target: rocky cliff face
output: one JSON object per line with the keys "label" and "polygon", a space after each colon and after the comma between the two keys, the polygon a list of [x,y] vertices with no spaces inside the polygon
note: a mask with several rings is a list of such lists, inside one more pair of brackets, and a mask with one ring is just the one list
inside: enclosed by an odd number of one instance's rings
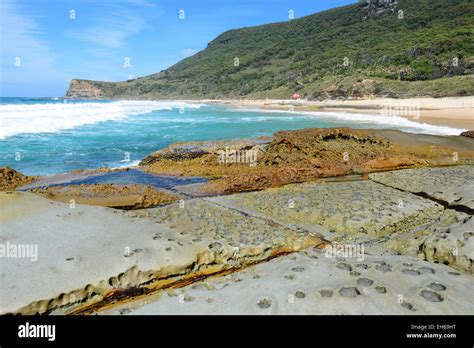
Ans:
{"label": "rocky cliff face", "polygon": [[104,97],[102,90],[95,85],[89,81],[85,80],[74,79],[71,80],[69,88],[66,94],[66,98],[77,99],[100,99]]}
{"label": "rocky cliff face", "polygon": [[398,0],[365,0],[361,1],[363,4],[362,10],[367,14],[366,18],[369,17],[377,16],[388,12],[392,12],[394,11],[394,7],[398,4]]}

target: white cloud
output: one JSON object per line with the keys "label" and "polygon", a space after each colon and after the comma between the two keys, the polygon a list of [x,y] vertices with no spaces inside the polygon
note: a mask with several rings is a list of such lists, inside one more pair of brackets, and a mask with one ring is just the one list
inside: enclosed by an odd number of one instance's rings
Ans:
{"label": "white cloud", "polygon": [[182,51],[183,56],[188,57],[193,55],[197,53],[198,51],[198,50],[190,48],[187,48]]}
{"label": "white cloud", "polygon": [[14,57],[20,57],[24,59],[31,59],[34,55],[34,60],[38,63],[38,59],[49,65],[52,64],[53,58],[47,42],[37,38],[39,31],[39,27],[33,18],[21,14],[19,9],[14,4],[12,0],[1,0],[0,5],[1,20],[0,23],[1,34],[2,62],[8,64],[8,60],[14,65]]}
{"label": "white cloud", "polygon": [[[48,87],[59,91],[59,85],[57,81],[62,81],[67,77],[54,67],[55,56],[47,41],[40,38],[43,34],[39,25],[33,15],[23,13],[23,9],[11,0],[2,0],[0,3],[0,25],[1,51],[0,56],[1,82],[0,87],[2,95],[24,95],[26,88],[30,94],[41,96]],[[16,61],[20,62],[20,66],[15,66]]]}
{"label": "white cloud", "polygon": [[125,2],[129,4],[134,5],[145,7],[155,7],[155,3],[154,5],[152,2],[145,0],[125,0]]}
{"label": "white cloud", "polygon": [[73,35],[76,39],[98,46],[108,48],[120,48],[125,46],[127,38],[139,32],[143,28],[144,22],[140,17],[122,12],[114,12],[95,26],[73,33]]}
{"label": "white cloud", "polygon": [[114,49],[126,46],[127,39],[141,31],[145,26],[146,22],[141,11],[149,11],[149,8],[155,5],[145,0],[125,0],[127,1],[105,2],[99,17],[93,19],[93,24],[81,30],[77,30],[71,34],[74,38],[98,47],[109,49]]}

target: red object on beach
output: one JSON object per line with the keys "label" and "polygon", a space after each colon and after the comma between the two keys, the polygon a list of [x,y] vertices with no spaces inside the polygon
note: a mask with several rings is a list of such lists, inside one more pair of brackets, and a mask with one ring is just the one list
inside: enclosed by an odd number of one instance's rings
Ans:
{"label": "red object on beach", "polygon": [[300,99],[301,97],[298,93],[294,93],[291,98],[294,99]]}

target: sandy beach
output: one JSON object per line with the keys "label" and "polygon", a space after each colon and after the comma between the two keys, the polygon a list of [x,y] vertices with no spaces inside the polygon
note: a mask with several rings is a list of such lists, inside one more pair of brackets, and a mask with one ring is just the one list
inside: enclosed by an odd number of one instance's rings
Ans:
{"label": "sandy beach", "polygon": [[244,99],[240,100],[236,99],[209,99],[199,100],[199,102],[211,104],[214,103],[239,107],[258,108],[272,110],[301,111],[338,112],[379,114],[382,115],[401,116],[416,122],[437,125],[447,126],[464,129],[474,129],[474,97],[469,96],[465,97],[429,98],[413,98],[403,99],[383,98],[334,100],[316,101],[284,99],[275,99],[253,100]]}

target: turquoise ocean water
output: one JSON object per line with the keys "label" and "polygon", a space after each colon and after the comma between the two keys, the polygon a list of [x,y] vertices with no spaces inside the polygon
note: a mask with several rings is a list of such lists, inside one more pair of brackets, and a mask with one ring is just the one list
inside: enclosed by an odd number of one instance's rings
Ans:
{"label": "turquoise ocean water", "polygon": [[389,128],[399,129],[415,133],[425,133],[447,135],[460,133],[459,129],[421,124],[396,116],[338,113],[265,111],[215,105],[206,105],[169,101],[66,101],[56,98],[0,98],[0,166],[7,165],[28,175],[41,175],[65,172],[78,169],[90,169],[106,166],[113,168],[133,165],[149,154],[174,142],[198,140],[217,140],[252,137],[270,135],[276,131],[317,127]]}

